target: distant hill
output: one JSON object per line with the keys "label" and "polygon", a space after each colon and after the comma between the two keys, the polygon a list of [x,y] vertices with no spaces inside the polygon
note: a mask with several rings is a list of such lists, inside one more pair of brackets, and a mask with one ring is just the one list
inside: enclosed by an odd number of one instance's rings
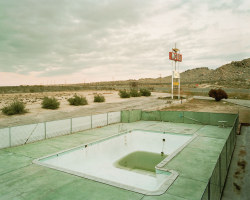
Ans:
{"label": "distant hill", "polygon": [[[181,73],[181,88],[215,88],[217,87],[243,89],[250,89],[250,58],[240,61],[234,61],[230,63],[223,65],[216,69],[210,69],[206,67],[197,68],[188,70]],[[131,83],[137,82],[140,87],[145,87],[154,89],[156,91],[161,91],[166,88],[170,90],[171,86],[171,75],[166,77],[153,79],[154,78],[147,78],[136,80],[115,81],[111,81],[88,83],[71,84],[53,85],[35,85],[31,86],[27,85],[15,86],[4,86],[0,87],[0,94],[9,93],[19,93],[26,92],[24,93],[43,92],[68,91],[91,90],[104,90],[102,89],[111,90],[115,89],[117,90],[124,89],[128,89],[131,87]]]}
{"label": "distant hill", "polygon": [[[229,87],[233,85],[236,86],[242,84],[244,84],[240,86],[243,88],[249,88],[250,76],[250,58],[239,61],[234,61],[230,63],[223,65],[220,67],[216,69],[209,69],[208,67],[204,67],[192,69],[182,72],[180,76],[181,76],[181,81],[183,84],[194,83],[214,83],[218,82],[218,83],[223,85],[230,84]],[[140,79],[137,81],[142,82],[146,82],[157,83],[161,82],[166,83],[171,83],[171,76],[167,76],[167,77],[152,79]]]}

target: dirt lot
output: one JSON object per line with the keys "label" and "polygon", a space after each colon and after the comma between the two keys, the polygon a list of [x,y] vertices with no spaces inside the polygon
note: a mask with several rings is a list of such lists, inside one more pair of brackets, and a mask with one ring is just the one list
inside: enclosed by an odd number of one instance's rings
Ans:
{"label": "dirt lot", "polygon": [[[2,94],[0,97],[0,108],[12,101],[15,98],[17,98],[25,103],[29,112],[23,115],[7,116],[0,113],[0,128],[4,127],[35,123],[76,117],[108,112],[130,109],[157,110],[179,110],[203,112],[237,113],[240,112],[240,122],[250,123],[249,118],[250,109],[248,108],[236,105],[226,102],[219,102],[208,100],[198,100],[194,99],[185,103],[178,105],[173,105],[169,107],[169,100],[163,99],[159,99],[159,97],[165,97],[170,95],[163,93],[152,93],[152,96],[148,97],[137,97],[126,99],[121,99],[119,96],[117,91],[85,91],[76,93],[68,92],[61,92],[39,93],[6,94]],[[42,98],[45,96],[53,96],[59,100],[61,104],[59,109],[55,110],[42,109],[41,106]],[[89,105],[81,106],[70,106],[67,100],[75,94],[85,96],[89,103]],[[95,93],[100,93],[105,96],[106,102],[102,103],[94,103],[93,98]]]}
{"label": "dirt lot", "polygon": [[213,100],[207,100],[193,99],[188,102],[183,104],[176,105],[162,109],[162,110],[177,111],[188,111],[203,112],[207,112],[226,113],[239,113],[240,115],[240,122],[243,123],[250,123],[250,108],[245,107],[238,105],[233,104],[228,102],[222,101],[217,102]]}
{"label": "dirt lot", "polygon": [[[76,93],[68,92],[28,93],[16,94],[2,94],[0,97],[0,108],[17,98],[25,103],[28,110],[28,113],[22,115],[8,116],[0,113],[0,128],[4,127],[21,125],[54,120],[63,119],[102,113],[108,112],[117,111],[128,109],[141,109],[154,110],[161,109],[166,106],[166,100],[157,99],[160,97],[164,97],[168,95],[164,93],[154,93],[149,97],[135,97],[127,99],[121,99],[119,96],[117,91],[84,91],[82,92],[74,92]],[[42,109],[41,107],[41,103],[44,96],[48,96],[57,98],[60,102],[60,108],[56,110]],[[69,105],[67,99],[73,96],[75,94],[81,95],[86,97],[88,101],[88,105],[82,106],[75,106]],[[105,98],[107,102],[101,103],[94,103],[93,100],[96,93],[102,94]]]}

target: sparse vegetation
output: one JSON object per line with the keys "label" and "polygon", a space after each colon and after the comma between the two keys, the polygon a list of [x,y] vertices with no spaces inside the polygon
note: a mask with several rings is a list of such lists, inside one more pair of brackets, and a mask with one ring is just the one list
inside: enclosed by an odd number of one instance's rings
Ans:
{"label": "sparse vegetation", "polygon": [[138,88],[138,82],[134,81],[133,81],[129,83],[130,87],[133,89]]}
{"label": "sparse vegetation", "polygon": [[125,90],[120,90],[119,92],[119,96],[122,98],[130,98],[130,93]]}
{"label": "sparse vegetation", "polygon": [[81,105],[87,105],[88,103],[86,98],[81,96],[79,96],[75,94],[73,97],[68,99],[69,104],[72,105],[78,106]]}
{"label": "sparse vegetation", "polygon": [[94,102],[105,102],[105,97],[103,96],[104,95],[98,94],[94,96]]}
{"label": "sparse vegetation", "polygon": [[2,108],[2,112],[7,115],[11,115],[20,114],[26,113],[28,111],[25,108],[25,104],[23,102],[16,100],[13,101],[13,102],[6,106]]}
{"label": "sparse vegetation", "polygon": [[147,89],[140,89],[141,96],[151,96],[151,92]]}
{"label": "sparse vegetation", "polygon": [[227,93],[223,90],[221,89],[215,90],[217,89],[211,89],[208,94],[209,96],[210,97],[215,98],[216,101],[219,101],[224,98],[227,99],[228,97]]}
{"label": "sparse vegetation", "polygon": [[131,89],[130,92],[130,96],[133,97],[140,97],[141,95],[141,94],[138,90],[134,89]]}
{"label": "sparse vegetation", "polygon": [[44,96],[42,103],[42,108],[51,109],[55,109],[59,108],[60,102],[58,102],[58,100],[56,98],[52,97],[53,98],[45,97]]}

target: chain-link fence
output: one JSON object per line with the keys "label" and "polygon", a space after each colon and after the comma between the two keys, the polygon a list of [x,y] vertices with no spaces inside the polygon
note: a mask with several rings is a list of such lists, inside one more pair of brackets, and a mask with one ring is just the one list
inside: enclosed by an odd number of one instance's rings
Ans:
{"label": "chain-link fence", "polygon": [[69,134],[76,132],[99,127],[105,126],[110,124],[117,123],[121,122],[121,112],[111,112],[107,113],[88,116],[73,118],[61,120],[32,124],[20,126],[4,128],[0,129],[0,149],[24,144],[29,143],[36,141],[54,137]]}
{"label": "chain-link fence", "polygon": [[224,145],[224,146],[216,163],[216,165],[209,180],[204,193],[203,192],[202,200],[220,200],[222,195],[224,186],[225,184],[227,173],[228,172],[232,156],[236,140],[236,133],[239,121],[239,117],[237,117],[235,121],[234,125],[231,130],[230,134]]}

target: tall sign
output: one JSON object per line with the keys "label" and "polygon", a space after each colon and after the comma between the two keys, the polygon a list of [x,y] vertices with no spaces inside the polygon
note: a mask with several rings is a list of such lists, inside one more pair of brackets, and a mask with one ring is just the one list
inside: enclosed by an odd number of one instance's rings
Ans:
{"label": "tall sign", "polygon": [[174,86],[177,86],[178,88],[178,99],[180,99],[180,76],[179,69],[177,72],[176,67],[176,63],[178,62],[182,62],[182,54],[180,54],[180,51],[177,47],[176,49],[176,45],[175,43],[175,48],[172,48],[172,52],[169,52],[169,59],[173,61],[175,63],[174,66],[174,70],[172,72],[172,100],[174,96]]}
{"label": "tall sign", "polygon": [[170,60],[182,62],[182,54],[175,53],[173,52],[169,52],[169,58]]}

